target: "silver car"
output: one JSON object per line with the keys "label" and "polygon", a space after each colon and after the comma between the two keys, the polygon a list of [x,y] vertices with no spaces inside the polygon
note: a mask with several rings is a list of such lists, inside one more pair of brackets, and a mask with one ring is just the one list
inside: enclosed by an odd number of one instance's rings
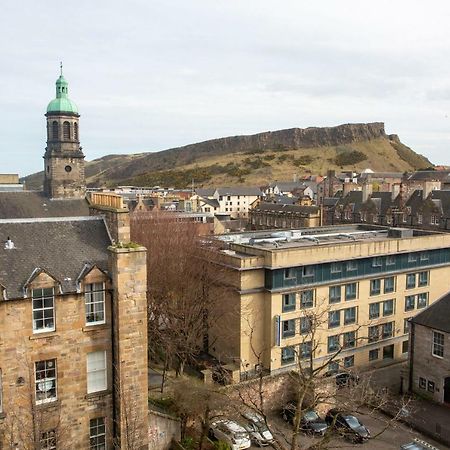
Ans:
{"label": "silver car", "polygon": [[272,435],[266,424],[264,419],[261,415],[256,413],[252,411],[249,411],[242,414],[243,419],[244,419],[242,424],[243,426],[249,434],[252,442],[260,447],[267,446],[273,443],[274,440]]}

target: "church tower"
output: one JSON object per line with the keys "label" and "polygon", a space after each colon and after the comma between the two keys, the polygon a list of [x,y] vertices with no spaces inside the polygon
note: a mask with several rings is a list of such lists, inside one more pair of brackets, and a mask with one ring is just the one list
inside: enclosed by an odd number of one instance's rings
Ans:
{"label": "church tower", "polygon": [[44,156],[44,192],[47,197],[56,199],[73,198],[83,198],[85,194],[85,183],[84,156],[79,139],[79,117],[77,106],[68,98],[68,84],[63,76],[61,63],[61,73],[56,82],[56,98],[49,103],[46,114],[47,122],[47,145]]}

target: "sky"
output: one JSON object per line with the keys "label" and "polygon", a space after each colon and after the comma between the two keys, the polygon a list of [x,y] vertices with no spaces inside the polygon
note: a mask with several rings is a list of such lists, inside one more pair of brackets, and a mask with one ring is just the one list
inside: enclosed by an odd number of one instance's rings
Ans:
{"label": "sky", "polygon": [[0,173],[18,173],[22,176],[42,169],[45,146],[45,112],[47,104],[55,95],[55,82],[59,74],[59,62],[63,60],[65,77],[69,83],[69,96],[78,106],[80,114],[80,139],[87,161],[109,154],[155,151],[214,138],[288,128],[380,121],[385,123],[386,132],[398,134],[403,142],[436,164],[450,164],[450,2],[442,0],[404,0],[368,2],[359,0],[135,0],[79,0],[75,2],[19,0],[2,4],[0,19]]}

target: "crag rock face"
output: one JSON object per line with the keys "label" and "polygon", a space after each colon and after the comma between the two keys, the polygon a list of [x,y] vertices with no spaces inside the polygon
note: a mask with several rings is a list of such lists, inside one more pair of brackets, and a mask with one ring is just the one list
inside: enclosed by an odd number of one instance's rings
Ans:
{"label": "crag rock face", "polygon": [[[131,162],[125,170],[130,174],[143,170],[145,166],[154,170],[164,170],[180,164],[188,164],[203,156],[223,155],[233,153],[257,150],[263,150],[292,149],[342,145],[354,142],[371,140],[386,137],[383,122],[363,124],[346,124],[333,127],[313,127],[304,129],[296,128],[265,132],[252,135],[245,135],[220,138],[171,149],[162,152],[147,154],[141,159]],[[123,172],[124,168],[119,169]]]}

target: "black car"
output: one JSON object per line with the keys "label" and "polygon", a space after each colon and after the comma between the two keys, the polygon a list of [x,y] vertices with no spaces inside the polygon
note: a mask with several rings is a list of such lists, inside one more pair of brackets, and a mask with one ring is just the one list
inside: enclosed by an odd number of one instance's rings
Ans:
{"label": "black car", "polygon": [[328,410],[328,412],[325,419],[327,424],[333,427],[341,433],[346,438],[354,442],[364,442],[370,438],[370,431],[352,414],[335,409]]}
{"label": "black car", "polygon": [[359,376],[350,372],[339,372],[335,374],[336,385],[338,388],[341,387],[346,387],[353,386],[359,383]]}
{"label": "black car", "polygon": [[[306,410],[303,414],[300,420],[300,429],[305,432],[310,433],[324,435],[328,427],[327,423],[318,415],[316,411],[312,410]],[[294,421],[296,410],[296,403],[292,401],[285,405],[282,411],[282,418],[293,425]]]}

